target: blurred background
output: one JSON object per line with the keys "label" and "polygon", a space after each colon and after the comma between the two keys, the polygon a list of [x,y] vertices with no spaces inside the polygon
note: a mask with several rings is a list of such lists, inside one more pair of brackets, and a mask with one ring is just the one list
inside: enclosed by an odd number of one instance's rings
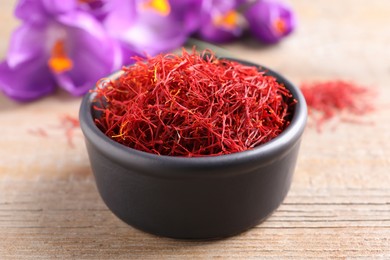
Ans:
{"label": "blurred background", "polygon": [[[354,80],[367,85],[378,85],[388,78],[389,63],[385,61],[389,59],[388,41],[390,32],[385,26],[389,21],[388,15],[389,11],[386,0],[375,0],[368,3],[363,0],[347,0],[339,1],[336,5],[319,1],[315,3],[309,0],[291,0],[286,2],[290,4],[297,20],[295,30],[276,44],[265,45],[246,34],[238,39],[226,44],[217,44],[230,52],[235,56],[265,65],[283,73],[297,83],[305,80],[339,78]],[[5,0],[1,2],[0,47],[0,57],[4,58],[9,47],[11,34],[21,23],[13,14],[17,1]]]}
{"label": "blurred background", "polygon": [[[310,81],[343,80],[352,81],[373,90],[377,95],[370,100],[375,107],[374,112],[363,115],[354,123],[334,120],[324,125],[322,131],[317,131],[309,115],[309,124],[305,131],[292,187],[285,202],[268,220],[252,230],[233,238],[213,243],[198,242],[191,244],[157,238],[126,226],[112,215],[100,200],[93,179],[81,132],[77,125],[78,110],[82,97],[75,97],[58,88],[53,94],[31,102],[23,103],[17,102],[0,93],[0,257],[25,256],[26,251],[32,256],[75,258],[82,256],[89,258],[127,257],[130,253],[139,257],[181,256],[216,257],[257,257],[261,256],[302,258],[322,256],[326,258],[345,257],[389,257],[390,214],[390,99],[390,0],[342,0],[338,1],[320,0],[289,0],[290,5],[297,19],[295,30],[276,44],[264,44],[247,35],[229,43],[217,44],[216,51],[228,52],[233,56],[267,66],[281,73],[297,85]],[[17,0],[0,0],[0,59],[4,59],[10,47],[11,34],[21,23],[13,14]]]}

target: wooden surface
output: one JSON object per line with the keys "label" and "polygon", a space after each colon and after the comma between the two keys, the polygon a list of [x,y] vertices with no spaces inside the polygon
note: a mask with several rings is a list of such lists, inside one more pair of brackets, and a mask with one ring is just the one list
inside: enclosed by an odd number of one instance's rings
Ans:
{"label": "wooden surface", "polygon": [[[99,197],[90,168],[81,132],[77,129],[74,134],[75,147],[71,147],[64,136],[60,118],[66,114],[76,117],[80,100],[60,91],[53,96],[28,104],[16,104],[0,94],[0,259],[51,259],[55,258],[72,259],[165,258],[297,258],[390,258],[390,28],[390,0],[356,0],[328,1],[292,0],[299,18],[299,26],[295,34],[277,46],[263,47],[248,41],[225,46],[236,56],[266,65],[277,70],[298,84],[303,81],[340,78],[356,81],[376,89],[379,94],[375,100],[377,111],[360,119],[367,124],[350,124],[333,122],[325,127],[321,134],[309,126],[305,132],[292,187],[285,201],[267,221],[237,236],[217,241],[181,241],[157,237],[137,230],[123,223],[110,212]],[[15,0],[0,0],[0,56],[4,57],[8,47],[10,34],[19,23],[11,16]],[[36,133],[39,128],[44,128],[48,136],[42,136]]]}

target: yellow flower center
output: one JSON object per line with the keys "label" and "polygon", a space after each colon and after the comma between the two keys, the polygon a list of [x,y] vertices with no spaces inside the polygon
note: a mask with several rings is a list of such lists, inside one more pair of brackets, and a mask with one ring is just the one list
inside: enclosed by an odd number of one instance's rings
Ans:
{"label": "yellow flower center", "polygon": [[73,68],[73,63],[71,59],[67,56],[66,51],[65,53],[64,42],[61,40],[57,40],[54,45],[51,51],[51,55],[49,61],[48,60],[48,65],[51,70],[56,73],[62,73],[68,71]]}
{"label": "yellow flower center", "polygon": [[226,13],[222,15],[218,15],[214,17],[214,24],[218,26],[224,27],[228,29],[234,29],[237,25],[239,16],[237,12],[233,10],[231,10]]}
{"label": "yellow flower center", "polygon": [[277,18],[274,22],[273,27],[274,25],[275,30],[280,34],[284,34],[287,30],[287,26],[285,21],[281,18]]}
{"label": "yellow flower center", "polygon": [[160,15],[165,16],[169,15],[170,11],[170,5],[168,0],[148,0],[147,2],[143,4],[143,8],[146,9],[151,9],[155,11],[160,14]]}

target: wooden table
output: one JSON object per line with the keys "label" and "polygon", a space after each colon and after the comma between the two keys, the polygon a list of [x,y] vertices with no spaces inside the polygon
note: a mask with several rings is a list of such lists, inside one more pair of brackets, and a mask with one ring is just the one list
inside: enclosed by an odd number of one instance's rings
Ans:
{"label": "wooden table", "polygon": [[[77,117],[80,98],[74,98],[60,91],[54,95],[33,103],[18,104],[0,95],[0,259],[45,259],[62,258],[66,259],[167,258],[294,258],[343,258],[347,257],[378,258],[390,258],[390,28],[390,2],[386,0],[357,1],[295,0],[293,4],[299,17],[299,26],[295,34],[278,45],[266,47],[247,41],[225,46],[236,56],[269,66],[284,74],[298,84],[305,81],[340,78],[355,81],[376,89],[379,94],[375,100],[377,111],[360,119],[367,124],[327,124],[321,133],[309,126],[305,132],[292,187],[285,201],[267,221],[237,236],[218,241],[181,241],[158,237],[137,230],[123,223],[110,212],[99,197],[90,168],[81,132],[78,128],[74,133],[74,147],[70,146],[61,127],[61,116],[68,115]],[[15,0],[2,0],[0,6],[0,56],[5,57],[10,32],[17,26],[17,21],[11,16]],[[39,133],[39,128],[46,128],[47,136]]]}

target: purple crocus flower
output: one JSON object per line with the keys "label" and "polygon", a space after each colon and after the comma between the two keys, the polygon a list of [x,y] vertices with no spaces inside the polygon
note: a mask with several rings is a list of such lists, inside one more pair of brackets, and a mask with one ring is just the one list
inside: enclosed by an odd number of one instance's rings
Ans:
{"label": "purple crocus flower", "polygon": [[271,44],[279,42],[283,38],[288,35],[294,30],[296,23],[296,19],[291,7],[287,4],[283,2],[275,0],[259,0],[250,6],[246,11],[245,16],[249,24],[250,30],[253,36],[264,43]]}
{"label": "purple crocus flower", "polygon": [[119,44],[110,37],[99,22],[90,14],[78,8],[79,1],[73,0],[54,0],[50,1],[42,0],[26,0],[20,2],[16,8],[15,15],[23,21],[22,25],[16,30],[12,36],[8,53],[5,60],[0,65],[0,89],[7,95],[17,100],[26,101],[35,99],[53,92],[58,85],[74,95],[81,95],[90,89],[98,79],[110,73],[122,65],[122,54]]}
{"label": "purple crocus flower", "polygon": [[119,5],[115,5],[114,9],[109,13],[103,22],[108,32],[121,41],[123,45],[140,53],[145,53],[149,55],[154,55],[163,52],[172,50],[179,47],[187,40],[188,36],[196,30],[199,26],[199,18],[202,0],[170,0],[134,0],[132,1],[124,1]]}
{"label": "purple crocus flower", "polygon": [[243,31],[241,21],[241,17],[237,10],[238,7],[242,0],[203,0],[201,17],[202,25],[199,29],[198,34],[199,37],[207,41],[218,43],[223,43],[231,41],[237,39],[241,36]]}
{"label": "purple crocus flower", "polygon": [[101,21],[101,20],[105,20],[104,19],[113,7],[113,3],[116,1],[102,0],[78,0],[78,5],[77,7],[81,10],[91,13],[94,17]]}

